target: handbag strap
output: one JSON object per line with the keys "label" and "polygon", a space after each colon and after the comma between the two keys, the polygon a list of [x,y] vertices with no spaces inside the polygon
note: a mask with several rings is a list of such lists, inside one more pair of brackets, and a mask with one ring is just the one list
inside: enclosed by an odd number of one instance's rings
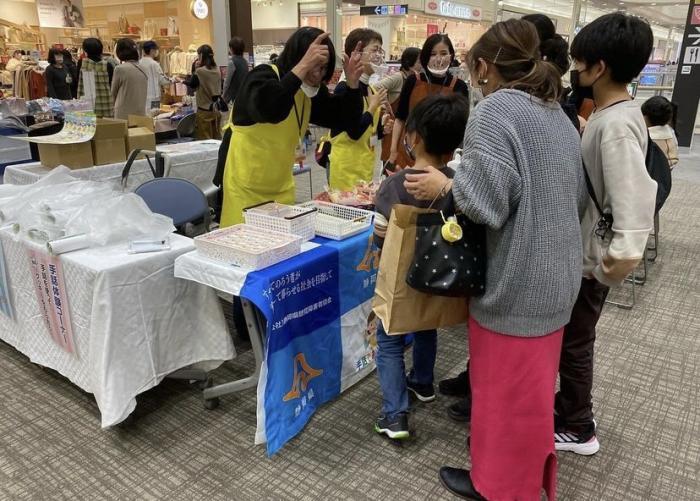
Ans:
{"label": "handbag strap", "polygon": [[590,178],[586,167],[584,162],[583,164],[583,169],[585,177],[586,184],[589,195],[592,199],[601,217],[605,216],[599,203],[597,198]]}

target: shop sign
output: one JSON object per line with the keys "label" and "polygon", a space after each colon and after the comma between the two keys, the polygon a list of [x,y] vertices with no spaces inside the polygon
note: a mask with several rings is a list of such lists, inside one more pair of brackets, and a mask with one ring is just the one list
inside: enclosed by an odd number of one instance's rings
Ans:
{"label": "shop sign", "polygon": [[209,14],[209,9],[208,5],[205,0],[193,0],[191,4],[191,11],[194,17],[198,19],[202,20],[207,18]]}
{"label": "shop sign", "polygon": [[40,27],[45,28],[84,28],[85,22],[82,0],[36,0],[38,18]]}
{"label": "shop sign", "polygon": [[362,6],[360,8],[360,15],[365,16],[400,16],[408,14],[408,4],[395,4],[393,5]]}
{"label": "shop sign", "polygon": [[481,9],[472,7],[464,4],[442,0],[426,0],[425,5],[425,12],[429,14],[468,20],[481,20],[482,16]]}

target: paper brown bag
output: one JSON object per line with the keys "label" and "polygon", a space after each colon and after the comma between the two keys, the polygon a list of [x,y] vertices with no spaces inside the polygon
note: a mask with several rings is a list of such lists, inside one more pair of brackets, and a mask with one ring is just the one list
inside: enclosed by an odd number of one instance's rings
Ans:
{"label": "paper brown bag", "polygon": [[373,310],[382,323],[386,332],[393,335],[452,326],[466,322],[468,318],[468,298],[449,297],[432,295],[420,292],[410,287],[406,282],[408,270],[412,263],[416,239],[416,221],[419,214],[435,212],[427,209],[420,209],[410,206],[397,204],[393,207],[381,255],[376,287],[372,305]]}

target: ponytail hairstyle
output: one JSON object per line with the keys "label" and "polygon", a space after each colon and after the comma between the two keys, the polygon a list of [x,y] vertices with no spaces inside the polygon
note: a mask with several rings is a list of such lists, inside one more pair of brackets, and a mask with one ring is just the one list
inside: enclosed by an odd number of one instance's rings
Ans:
{"label": "ponytail hairstyle", "polygon": [[551,19],[543,14],[530,14],[522,17],[523,20],[531,22],[536,27],[540,41],[540,54],[542,59],[555,65],[562,76],[566,74],[570,68],[569,49],[568,42],[562,37],[556,33],[556,29]]}
{"label": "ponytail hairstyle", "polygon": [[480,59],[494,65],[503,80],[501,88],[518,89],[546,101],[557,101],[563,92],[559,69],[552,64],[541,59],[539,48],[539,38],[535,26],[529,21],[512,19],[494,24],[476,43],[470,51],[468,64],[471,69],[475,69]]}

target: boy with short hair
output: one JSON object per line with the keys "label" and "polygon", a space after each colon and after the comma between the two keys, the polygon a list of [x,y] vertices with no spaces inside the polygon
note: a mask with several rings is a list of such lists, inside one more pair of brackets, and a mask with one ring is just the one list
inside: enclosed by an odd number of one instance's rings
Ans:
{"label": "boy with short hair", "polygon": [[[451,179],[455,172],[445,164],[462,141],[469,113],[469,104],[465,98],[457,94],[430,96],[417,105],[407,119],[406,128],[405,148],[408,155],[415,159],[415,166],[392,175],[381,184],[375,199],[375,240],[381,249],[384,241],[393,204],[409,205],[420,208],[428,208],[432,201],[418,201],[404,187],[405,175],[415,173],[423,167],[432,166],[439,168]],[[377,330],[378,351],[376,361],[380,385],[383,395],[382,413],[375,424],[375,431],[394,439],[409,438],[408,417],[409,402],[408,389],[422,402],[432,402],[435,398],[433,375],[437,346],[437,331],[433,330],[415,333],[413,345],[413,370],[406,376],[404,361],[404,336],[387,335],[380,321]],[[432,207],[437,210],[453,210],[451,198],[444,197],[435,201]]]}
{"label": "boy with short hair", "polygon": [[[586,455],[595,454],[599,449],[592,409],[593,355],[597,324],[610,286],[619,285],[643,258],[649,233],[652,229],[655,206],[656,184],[647,173],[645,159],[648,143],[647,127],[639,107],[631,101],[626,87],[642,70],[648,61],[653,47],[653,33],[648,23],[640,18],[614,12],[601,17],[584,27],[574,39],[571,48],[575,69],[572,73],[572,83],[577,91],[593,99],[596,107],[588,122],[582,137],[582,157],[592,190],[582,221],[584,256],[582,285],[569,323],[565,329],[560,365],[560,389],[555,402],[555,449]],[[598,211],[594,197],[605,216]]]}

